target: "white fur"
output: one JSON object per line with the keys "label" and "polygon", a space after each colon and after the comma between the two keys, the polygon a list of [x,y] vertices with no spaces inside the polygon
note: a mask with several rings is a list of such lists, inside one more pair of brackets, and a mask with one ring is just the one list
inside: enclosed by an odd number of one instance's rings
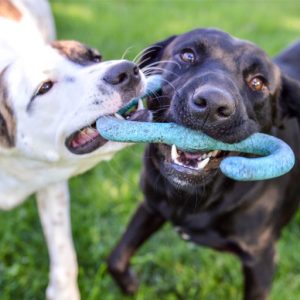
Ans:
{"label": "white fur", "polygon": [[[66,181],[72,176],[79,174],[89,169],[102,160],[110,159],[115,152],[123,148],[124,144],[108,142],[103,146],[89,154],[79,155],[72,154],[65,146],[65,141],[68,136],[75,131],[94,122],[99,116],[114,113],[122,106],[121,95],[102,80],[103,74],[112,66],[121,61],[114,61],[105,62],[86,67],[73,63],[64,57],[56,50],[44,42],[54,37],[53,21],[47,1],[39,0],[13,0],[24,16],[20,22],[0,18],[0,72],[6,68],[4,75],[4,82],[8,92],[10,104],[14,113],[17,126],[15,147],[8,149],[0,146],[0,209],[7,210],[12,208],[24,201],[30,194],[37,193],[38,206],[42,224],[49,250],[50,262],[50,283],[47,290],[47,298],[53,300],[76,300],[80,298],[77,286],[77,269],[76,256],[73,245],[70,227],[69,208],[69,199]],[[53,87],[48,93],[35,98],[28,109],[28,105],[33,94],[41,82],[51,79],[56,82]],[[141,94],[144,87],[144,78],[141,87]],[[99,99],[99,103],[94,102]],[[40,12],[39,7],[43,8]]]}

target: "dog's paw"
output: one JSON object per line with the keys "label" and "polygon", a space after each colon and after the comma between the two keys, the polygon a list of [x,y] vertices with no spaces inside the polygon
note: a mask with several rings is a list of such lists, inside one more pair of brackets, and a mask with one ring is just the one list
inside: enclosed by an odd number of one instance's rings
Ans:
{"label": "dog's paw", "polygon": [[127,268],[124,270],[120,270],[120,269],[109,266],[108,270],[124,294],[132,295],[136,293],[139,287],[139,283],[137,277],[134,272],[131,268]]}
{"label": "dog's paw", "polygon": [[61,287],[57,287],[56,285],[49,285],[46,292],[46,299],[49,300],[80,300],[80,294],[79,290],[77,286],[67,287],[66,286],[63,290]]}

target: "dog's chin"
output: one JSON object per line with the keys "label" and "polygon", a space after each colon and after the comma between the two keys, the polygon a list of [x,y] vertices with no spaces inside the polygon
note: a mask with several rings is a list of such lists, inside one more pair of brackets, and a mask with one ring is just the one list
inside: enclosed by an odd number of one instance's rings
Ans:
{"label": "dog's chin", "polygon": [[186,191],[192,193],[196,190],[205,186],[211,183],[219,172],[219,165],[224,158],[234,155],[238,155],[238,153],[222,151],[214,151],[206,152],[202,151],[194,152],[186,152],[176,148],[177,147],[161,144],[158,147],[161,157],[160,170],[164,177],[177,189]]}

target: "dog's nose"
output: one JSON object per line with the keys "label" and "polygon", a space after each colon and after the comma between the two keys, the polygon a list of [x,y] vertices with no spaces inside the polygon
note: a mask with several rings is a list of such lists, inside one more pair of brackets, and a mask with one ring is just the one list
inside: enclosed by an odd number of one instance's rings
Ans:
{"label": "dog's nose", "polygon": [[139,83],[141,79],[140,73],[139,69],[137,65],[133,63],[128,61],[125,61],[113,66],[106,72],[103,78],[104,81],[109,84],[115,86],[130,86],[130,85]]}
{"label": "dog's nose", "polygon": [[231,117],[235,112],[235,103],[233,97],[227,92],[217,88],[213,87],[202,87],[192,98],[192,111],[198,115],[196,116],[208,118],[211,121],[219,121],[227,119]]}

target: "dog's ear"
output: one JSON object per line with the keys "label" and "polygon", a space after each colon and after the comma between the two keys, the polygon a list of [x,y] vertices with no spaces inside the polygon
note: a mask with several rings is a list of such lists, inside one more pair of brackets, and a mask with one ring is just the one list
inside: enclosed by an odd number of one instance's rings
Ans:
{"label": "dog's ear", "polygon": [[0,148],[10,148],[14,147],[15,143],[16,127],[16,120],[12,109],[9,103],[9,97],[7,87],[6,89],[5,79],[4,77],[6,69],[1,73],[0,74]]}
{"label": "dog's ear", "polygon": [[101,54],[96,50],[76,41],[71,41],[64,40],[60,41],[55,41],[51,43],[51,46],[56,49],[64,56],[71,61],[75,63],[79,64],[83,66],[87,66],[92,64],[101,62],[102,58]]}
{"label": "dog's ear", "polygon": [[155,62],[156,62],[160,61],[163,55],[164,49],[178,36],[174,35],[164,40],[158,42],[146,48],[143,52],[139,61],[139,66],[141,69],[146,66]]}
{"label": "dog's ear", "polygon": [[279,102],[280,108],[282,112],[282,115],[286,117],[296,117],[300,123],[300,81],[298,81],[283,73],[281,75],[281,87],[280,91]]}

